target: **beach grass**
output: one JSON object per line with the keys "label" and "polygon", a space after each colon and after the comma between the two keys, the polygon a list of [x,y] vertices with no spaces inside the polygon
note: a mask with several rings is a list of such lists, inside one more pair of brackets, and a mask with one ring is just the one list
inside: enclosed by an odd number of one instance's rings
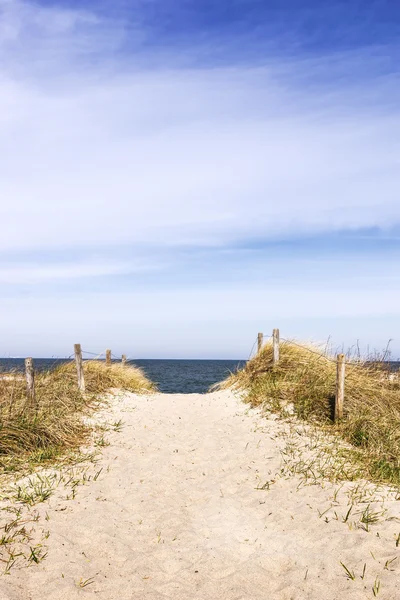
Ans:
{"label": "beach grass", "polygon": [[273,343],[267,343],[258,355],[249,361],[244,368],[231,376],[220,385],[245,391],[245,399],[253,406],[264,406],[272,411],[284,414],[294,413],[298,418],[327,429],[330,433],[339,436],[358,451],[351,454],[359,460],[359,472],[374,481],[400,485],[400,379],[397,374],[390,373],[387,363],[348,358],[346,366],[344,418],[333,424],[333,417],[336,383],[336,359],[325,348],[314,345],[305,345],[287,341],[280,344],[280,358],[278,364],[273,364]]}
{"label": "beach grass", "polygon": [[84,361],[84,371],[86,391],[83,395],[78,389],[76,367],[74,362],[68,362],[50,371],[36,373],[35,379],[35,403],[30,402],[27,397],[25,378],[17,373],[2,374],[0,381],[0,472],[12,471],[28,463],[34,465],[50,461],[69,450],[76,449],[88,439],[92,430],[85,420],[105,400],[104,395],[115,388],[132,392],[142,393],[155,390],[155,386],[149,381],[141,370],[133,366],[112,363],[109,367],[102,361]]}

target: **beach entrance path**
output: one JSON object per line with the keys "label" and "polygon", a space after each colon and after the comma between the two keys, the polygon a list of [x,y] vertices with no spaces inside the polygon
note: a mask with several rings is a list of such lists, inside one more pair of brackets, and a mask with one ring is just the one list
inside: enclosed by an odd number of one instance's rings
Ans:
{"label": "beach entrance path", "polygon": [[[343,520],[349,507],[333,503],[335,486],[329,483],[324,487],[299,485],[299,478],[281,476],[282,459],[280,450],[285,446],[286,425],[273,416],[265,418],[256,410],[252,410],[230,391],[206,394],[137,396],[130,394],[114,400],[108,416],[113,421],[123,420],[123,426],[107,434],[110,445],[104,448],[96,470],[103,469],[96,480],[78,488],[75,499],[64,500],[55,493],[40,508],[48,517],[47,557],[37,565],[12,570],[0,579],[0,598],[14,600],[71,600],[89,598],[105,600],[264,600],[373,598],[373,586],[378,576],[381,599],[396,599],[396,576],[383,564],[398,554],[394,536],[397,523],[385,521],[368,532],[361,528],[351,529]],[[340,561],[355,573],[355,581],[348,577]],[[338,517],[321,515],[333,505]]]}

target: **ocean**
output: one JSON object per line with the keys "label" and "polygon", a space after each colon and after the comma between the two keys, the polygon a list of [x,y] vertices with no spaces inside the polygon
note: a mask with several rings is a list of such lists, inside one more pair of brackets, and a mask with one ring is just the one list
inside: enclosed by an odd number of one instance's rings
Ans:
{"label": "ocean", "polygon": [[[164,393],[206,393],[212,385],[223,380],[231,373],[244,366],[245,360],[192,360],[136,359],[128,362],[142,368],[151,381],[157,384],[160,391]],[[20,372],[24,372],[24,359],[12,358],[0,359],[0,372],[14,370]],[[34,365],[36,371],[52,369],[70,359],[34,358]]]}
{"label": "ocean", "polygon": [[[164,393],[207,393],[212,385],[225,379],[230,373],[235,372],[246,364],[246,360],[183,360],[173,359],[169,360],[163,359],[137,359],[127,362],[141,367],[150,380],[157,384],[160,391]],[[36,371],[52,369],[72,359],[34,358],[34,365]],[[24,359],[9,358],[0,360],[0,372],[14,370],[20,372],[24,372]],[[400,367],[400,362],[394,361],[387,364],[391,371],[397,371]]]}

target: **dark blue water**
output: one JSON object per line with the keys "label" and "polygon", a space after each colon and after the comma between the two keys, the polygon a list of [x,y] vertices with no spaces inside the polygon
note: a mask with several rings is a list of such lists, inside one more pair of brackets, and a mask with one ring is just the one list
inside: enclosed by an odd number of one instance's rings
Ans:
{"label": "dark blue water", "polygon": [[[244,366],[245,361],[241,360],[186,360],[138,359],[129,362],[140,367],[152,382],[156,383],[160,391],[166,393],[206,393],[212,385],[223,380],[231,373]],[[63,359],[38,358],[33,361],[36,371],[52,369],[68,361]],[[24,370],[24,359],[0,359],[0,372],[14,370],[21,372]]]}
{"label": "dark blue water", "polygon": [[[245,365],[245,360],[176,360],[154,359],[138,359],[129,362],[142,368],[150,380],[156,384],[161,392],[168,393],[206,393],[212,385],[223,380],[231,373]],[[35,371],[48,370],[70,360],[68,359],[57,359],[39,358],[34,360]],[[0,359],[0,372],[14,370],[24,372],[24,359],[10,359]],[[387,363],[390,370],[397,370],[400,366],[400,362]]]}
{"label": "dark blue water", "polygon": [[223,380],[231,373],[236,371],[245,365],[245,361],[235,360],[148,360],[140,359],[132,362],[142,368],[151,381],[157,384],[161,392],[168,393],[206,393],[212,385]]}

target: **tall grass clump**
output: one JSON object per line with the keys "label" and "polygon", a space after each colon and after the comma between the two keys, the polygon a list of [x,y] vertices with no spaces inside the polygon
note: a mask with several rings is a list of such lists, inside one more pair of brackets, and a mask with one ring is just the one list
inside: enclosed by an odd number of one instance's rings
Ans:
{"label": "tall grass clump", "polygon": [[280,348],[280,361],[274,365],[272,359],[272,343],[266,344],[258,355],[248,362],[244,369],[231,376],[221,385],[245,390],[247,401],[254,406],[263,405],[272,410],[281,411],[291,406],[298,417],[326,427],[331,431],[338,434],[360,451],[356,454],[361,457],[364,473],[374,480],[400,485],[400,381],[397,376],[390,376],[384,363],[348,359],[346,366],[344,417],[339,423],[332,423],[336,383],[336,363],[333,357],[319,347],[300,345],[293,342],[282,342]]}
{"label": "tall grass clump", "polygon": [[2,374],[0,378],[0,472],[12,470],[29,462],[41,462],[51,459],[68,450],[79,447],[89,436],[90,428],[85,424],[83,416],[90,414],[101,402],[100,395],[116,388],[139,393],[153,390],[154,386],[138,368],[126,365],[114,364],[107,366],[102,361],[86,361],[84,365],[86,391],[83,395],[78,389],[75,362],[67,363],[51,371],[37,373],[35,379],[36,402],[34,406],[27,401],[25,378],[18,373]]}

